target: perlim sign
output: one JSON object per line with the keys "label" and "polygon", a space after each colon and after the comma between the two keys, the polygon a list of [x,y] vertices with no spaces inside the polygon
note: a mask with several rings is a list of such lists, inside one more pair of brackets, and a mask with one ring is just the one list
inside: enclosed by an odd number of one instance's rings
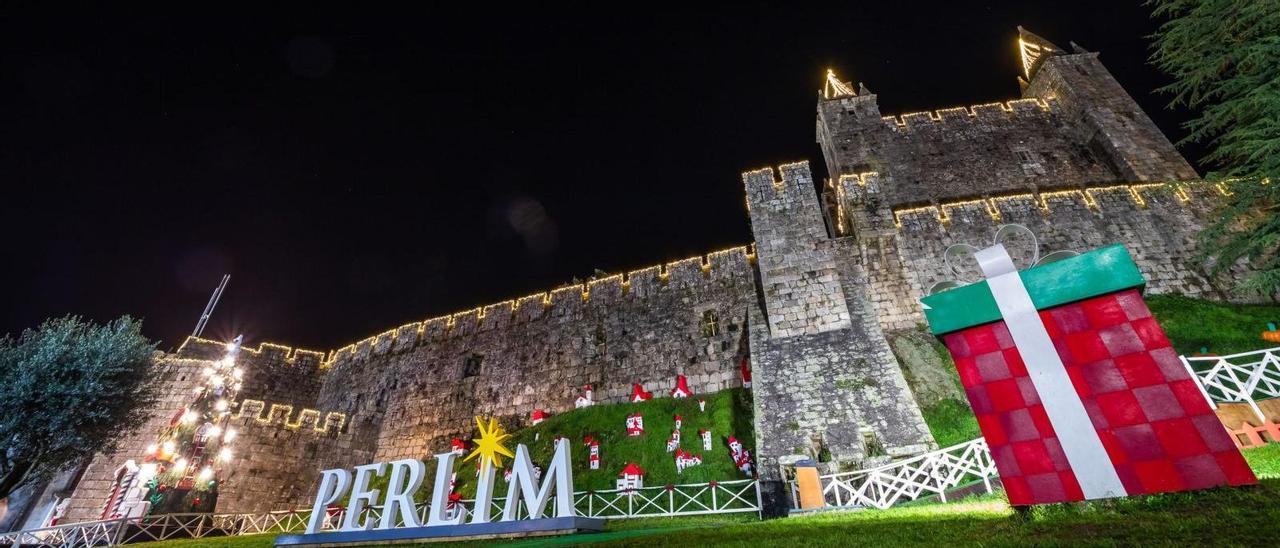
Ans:
{"label": "perlim sign", "polygon": [[[567,439],[558,439],[553,457],[540,486],[536,482],[535,470],[525,444],[518,445],[514,454],[501,443],[509,437],[492,417],[487,422],[476,416],[479,437],[474,440],[476,447],[463,461],[480,458],[481,472],[474,503],[469,511],[459,502],[449,504],[450,484],[457,454],[448,452],[435,455],[436,468],[431,501],[424,523],[413,497],[426,479],[427,464],[414,458],[356,466],[354,470],[334,469],[324,470],[304,535],[277,536],[275,546],[326,546],[450,538],[540,535],[602,530],[604,520],[576,517],[574,502],[570,446]],[[504,456],[514,459],[502,514],[495,522],[492,515],[494,481]],[[385,493],[368,485],[373,478],[390,473]],[[345,499],[349,502],[338,520],[328,512],[329,507]],[[554,497],[554,517],[543,517]],[[378,516],[370,510],[378,506],[382,509]]]}

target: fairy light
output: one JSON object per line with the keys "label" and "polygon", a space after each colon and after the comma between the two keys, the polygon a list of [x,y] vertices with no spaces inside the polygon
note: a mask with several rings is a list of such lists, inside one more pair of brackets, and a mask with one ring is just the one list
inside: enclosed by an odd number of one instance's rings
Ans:
{"label": "fairy light", "polygon": [[1183,183],[1152,183],[1109,185],[1080,189],[1070,189],[1038,193],[1038,197],[1029,193],[1020,193],[995,196],[988,198],[957,200],[936,205],[932,205],[893,209],[894,222],[897,227],[902,228],[904,217],[932,211],[941,224],[951,220],[947,212],[952,209],[980,203],[984,205],[986,212],[991,219],[997,221],[1001,220],[1002,215],[996,202],[1017,199],[1033,199],[1044,214],[1051,212],[1050,199],[1063,198],[1077,198],[1089,208],[1100,212],[1100,206],[1094,194],[1105,192],[1124,192],[1136,206],[1145,208],[1149,204],[1140,192],[1155,188],[1169,188],[1180,203],[1190,202],[1190,198]]}
{"label": "fairy light", "polygon": [[211,385],[216,388],[224,386],[225,380],[221,375],[214,375],[210,380]]}
{"label": "fairy light", "polygon": [[229,404],[226,399],[219,399],[215,404],[215,411],[222,412],[228,410]]}
{"label": "fairy light", "polygon": [[893,115],[881,116],[886,123],[892,123],[899,127],[907,127],[909,121],[930,122],[941,122],[952,119],[978,118],[982,112],[998,111],[1003,113],[1012,114],[1017,112],[1016,105],[1030,105],[1036,107],[1045,112],[1052,111],[1050,101],[1038,98],[1021,98],[1004,101],[954,107],[925,111],[919,111]]}
{"label": "fairy light", "polygon": [[209,438],[216,438],[222,434],[223,429],[219,425],[214,425],[206,431]]}
{"label": "fairy light", "polygon": [[224,433],[222,439],[223,443],[229,443],[234,440],[237,434],[236,429],[228,428]]}
{"label": "fairy light", "polygon": [[849,97],[857,95],[850,85],[840,81],[833,69],[828,69],[826,74],[824,88],[822,92],[824,98],[829,99],[841,97]]}
{"label": "fairy light", "polygon": [[231,459],[233,455],[232,450],[228,447],[224,447],[220,449],[218,457],[220,461],[227,461]]}
{"label": "fairy light", "polygon": [[164,455],[165,454],[172,454],[176,449],[175,443],[171,440],[165,441],[162,445]]}
{"label": "fairy light", "polygon": [[188,460],[184,457],[180,457],[174,464],[175,469],[181,472],[185,473],[188,466]]}
{"label": "fairy light", "polygon": [[149,455],[153,455],[157,452],[159,448],[156,444],[151,444],[146,447],[145,454]]}
{"label": "fairy light", "polygon": [[205,466],[200,472],[198,478],[201,481],[207,481],[212,479],[214,473],[212,468]]}
{"label": "fairy light", "polygon": [[243,378],[244,372],[241,368],[236,368],[232,370],[232,377],[237,380],[241,380]]}
{"label": "fairy light", "polygon": [[185,411],[181,418],[181,422],[188,425],[192,424],[196,421],[198,417],[196,413],[192,411]]}

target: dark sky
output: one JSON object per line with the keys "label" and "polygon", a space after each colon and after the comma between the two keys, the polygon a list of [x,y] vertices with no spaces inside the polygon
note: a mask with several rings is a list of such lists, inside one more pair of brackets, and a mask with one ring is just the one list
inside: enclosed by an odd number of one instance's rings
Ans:
{"label": "dark sky", "polygon": [[205,335],[330,349],[408,322],[548,289],[598,269],[614,273],[750,242],[740,172],[802,158],[824,171],[814,140],[814,102],[826,66],[871,88],[885,115],[1016,98],[1019,63],[1014,42],[1019,23],[1066,48],[1069,39],[1102,54],[1102,61],[1167,133],[1177,136],[1184,115],[1163,110],[1163,99],[1149,93],[1165,79],[1146,63],[1146,38],[1156,27],[1146,8],[1107,1],[926,6],[919,2],[844,3],[842,7],[791,9],[768,6],[665,10],[631,2],[631,13],[611,15],[593,10],[516,13],[489,2],[475,13],[361,13],[300,7],[273,13],[162,15],[150,11],[32,14],[0,7],[0,180],[4,188],[0,219],[6,245],[1,332],[17,332],[48,317],[75,312],[100,321],[127,314],[146,318],[145,330],[169,349],[189,332],[221,274],[233,277]]}

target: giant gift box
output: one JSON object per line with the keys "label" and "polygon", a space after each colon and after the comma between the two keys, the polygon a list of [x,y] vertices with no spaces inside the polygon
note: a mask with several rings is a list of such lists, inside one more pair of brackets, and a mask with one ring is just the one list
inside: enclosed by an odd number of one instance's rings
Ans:
{"label": "giant gift box", "polygon": [[922,300],[931,329],[948,347],[1011,504],[1027,505],[1257,483],[1254,475],[1148,309],[1139,291],[1146,282],[1123,246],[1115,245],[1019,272],[999,244],[975,254],[987,280],[931,295]]}

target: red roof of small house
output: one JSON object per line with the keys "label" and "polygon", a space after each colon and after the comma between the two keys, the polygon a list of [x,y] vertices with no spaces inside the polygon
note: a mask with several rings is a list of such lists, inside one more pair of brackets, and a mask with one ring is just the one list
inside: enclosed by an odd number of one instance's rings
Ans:
{"label": "red roof of small house", "polygon": [[457,448],[465,448],[467,444],[462,440],[454,437],[451,443],[451,446]]}
{"label": "red roof of small house", "polygon": [[692,393],[688,386],[686,377],[683,375],[678,375],[676,381],[676,386],[673,390],[673,392],[678,391],[691,395]]}
{"label": "red roof of small house", "polygon": [[644,470],[637,465],[633,463],[629,463],[622,471],[619,475],[643,475],[645,474]]}
{"label": "red roof of small house", "polygon": [[531,416],[531,420],[538,420],[547,418],[549,415],[544,411],[540,409],[536,409]]}

